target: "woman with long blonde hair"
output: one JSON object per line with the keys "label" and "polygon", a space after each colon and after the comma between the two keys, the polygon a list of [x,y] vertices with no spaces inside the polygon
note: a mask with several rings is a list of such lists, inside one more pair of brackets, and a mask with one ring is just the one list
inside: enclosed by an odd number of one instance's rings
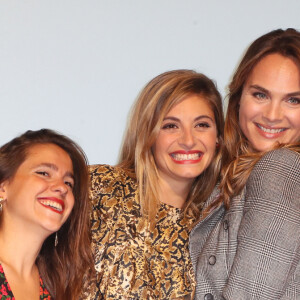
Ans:
{"label": "woman with long blonde hair", "polygon": [[222,147],[223,114],[221,98],[213,82],[204,75],[188,70],[178,70],[164,73],[151,80],[142,91],[134,106],[122,149],[119,164],[115,167],[104,165],[97,165],[90,168],[92,185],[91,196],[93,205],[92,226],[92,236],[96,259],[97,289],[89,298],[96,299],[192,299],[195,291],[195,281],[188,250],[188,236],[194,222],[199,216],[203,202],[212,191],[218,178],[220,166],[220,155]]}
{"label": "woman with long blonde hair", "polygon": [[270,31],[253,42],[240,63],[229,86],[229,101],[226,119],[224,136],[225,146],[220,184],[206,203],[200,221],[191,232],[190,241],[190,251],[197,280],[196,299],[271,299],[300,299],[300,254],[300,115],[300,33],[294,29]]}

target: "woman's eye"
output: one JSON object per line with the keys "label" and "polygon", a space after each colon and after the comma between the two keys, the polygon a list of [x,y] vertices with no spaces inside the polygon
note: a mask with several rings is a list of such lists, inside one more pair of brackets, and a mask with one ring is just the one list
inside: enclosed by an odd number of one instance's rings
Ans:
{"label": "woman's eye", "polygon": [[66,181],[65,180],[65,184],[71,188],[72,190],[74,188],[74,184],[72,182]]}
{"label": "woman's eye", "polygon": [[291,104],[297,104],[295,105],[300,104],[300,98],[293,97],[289,97],[291,98],[288,98],[287,102]]}
{"label": "woman's eye", "polygon": [[258,99],[266,99],[267,97],[267,95],[261,92],[257,92],[253,93],[253,96]]}
{"label": "woman's eye", "polygon": [[45,171],[36,171],[36,174],[43,176],[44,176],[48,177],[49,175],[49,173]]}
{"label": "woman's eye", "polygon": [[209,123],[206,122],[202,122],[198,124],[197,123],[196,127],[204,128],[208,128],[211,127]]}
{"label": "woman's eye", "polygon": [[162,129],[173,129],[178,128],[176,124],[170,123],[171,124],[166,124],[162,126]]}

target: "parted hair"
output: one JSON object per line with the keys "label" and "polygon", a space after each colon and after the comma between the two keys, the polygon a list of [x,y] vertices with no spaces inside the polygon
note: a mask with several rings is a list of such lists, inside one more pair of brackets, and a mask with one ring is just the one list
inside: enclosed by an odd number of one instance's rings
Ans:
{"label": "parted hair", "polygon": [[[159,75],[150,81],[141,92],[132,109],[131,115],[120,154],[120,158],[118,166],[124,169],[129,175],[137,180],[142,214],[147,217],[150,222],[153,221],[156,215],[159,203],[157,190],[158,182],[158,172],[152,150],[154,144],[156,140],[164,118],[172,107],[187,97],[196,95],[207,101],[214,114],[217,130],[219,145],[216,149],[215,157],[209,167],[195,179],[185,204],[184,211],[199,216],[200,210],[204,202],[212,191],[218,179],[221,163],[220,165],[223,140],[223,126],[224,122],[221,97],[213,81],[204,75],[190,70],[174,70]],[[194,209],[187,209],[190,207]]]}
{"label": "parted hair", "polygon": [[[226,209],[230,204],[230,198],[240,193],[244,186],[255,164],[261,157],[265,153],[255,151],[241,130],[239,123],[239,105],[244,85],[254,67],[267,55],[276,53],[291,59],[296,63],[300,70],[300,32],[292,28],[284,30],[280,29],[272,31],[256,39],[249,47],[236,70],[232,80],[229,85],[228,104],[227,112],[225,121],[224,138],[224,152],[223,154],[221,176],[222,178],[220,186],[221,192],[219,199],[212,206],[207,209],[206,213],[213,207],[217,206],[224,202]],[[280,147],[286,147],[296,151],[299,151],[298,141],[292,141],[296,144],[286,145],[275,145],[274,149]]]}
{"label": "parted hair", "polygon": [[93,259],[90,245],[89,214],[90,209],[88,197],[89,178],[87,168],[87,159],[82,149],[73,141],[65,136],[48,129],[43,129],[35,131],[28,131],[4,145],[0,149],[0,183],[13,177],[19,167],[26,159],[29,149],[33,146],[39,144],[55,144],[64,150],[68,154],[72,161],[74,176],[74,186],[73,191],[75,200],[73,208],[67,220],[62,226],[58,232],[58,243],[55,248],[55,233],[51,234],[44,242],[37,258],[36,263],[45,283],[51,294],[57,300],[63,300],[68,299],[73,300],[78,299],[87,277],[92,275],[93,271]]}

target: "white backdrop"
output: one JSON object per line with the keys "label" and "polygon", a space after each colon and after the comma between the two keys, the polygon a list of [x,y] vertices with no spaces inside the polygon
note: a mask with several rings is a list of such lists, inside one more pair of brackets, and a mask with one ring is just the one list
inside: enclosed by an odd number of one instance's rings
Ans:
{"label": "white backdrop", "polygon": [[300,29],[300,0],[254,0],[250,1],[222,0],[69,0],[0,0],[0,114],[1,130],[0,141],[1,145],[27,129],[52,128],[69,136],[78,142],[86,152],[90,163],[116,163],[129,110],[141,89],[151,78],[167,70],[182,68],[194,69],[215,79],[222,94],[226,95],[226,86],[238,62],[246,48],[255,38],[273,29],[292,27]]}

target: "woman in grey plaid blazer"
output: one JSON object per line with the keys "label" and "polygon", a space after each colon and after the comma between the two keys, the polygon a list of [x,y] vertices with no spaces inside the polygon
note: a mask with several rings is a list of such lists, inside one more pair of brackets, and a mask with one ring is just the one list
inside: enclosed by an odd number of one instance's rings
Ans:
{"label": "woman in grey plaid blazer", "polygon": [[220,184],[205,204],[200,222],[195,226],[190,236],[190,252],[197,281],[196,299],[210,300],[279,299],[300,299],[300,142],[300,33],[293,29],[273,31],[257,39],[249,48],[239,66],[230,85],[229,101],[225,127],[225,141],[224,160]]}

